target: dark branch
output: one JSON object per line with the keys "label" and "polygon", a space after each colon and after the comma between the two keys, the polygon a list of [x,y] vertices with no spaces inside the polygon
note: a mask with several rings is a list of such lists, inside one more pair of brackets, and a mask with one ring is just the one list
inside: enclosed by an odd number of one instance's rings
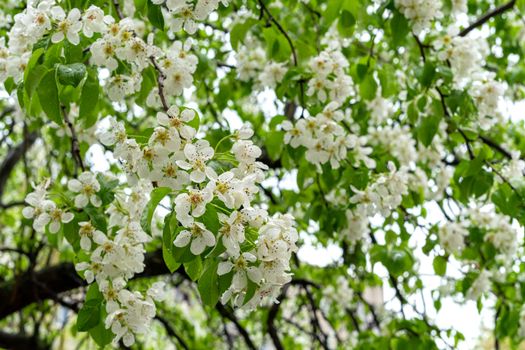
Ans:
{"label": "dark branch", "polygon": [[233,312],[220,303],[217,303],[216,310],[220,313],[222,317],[226,318],[232,322],[235,326],[238,331],[243,338],[247,346],[251,350],[255,350],[257,349],[250,337],[250,336],[246,330],[239,322],[237,318]]}
{"label": "dark branch", "polygon": [[[55,300],[58,294],[86,285],[86,282],[78,276],[73,263],[68,262],[49,267],[36,272],[24,274],[13,280],[0,284],[0,313],[0,319],[3,319],[13,313],[35,302],[50,299]],[[156,276],[169,273],[163,261],[161,250],[146,254],[145,260],[145,268],[143,272],[133,278],[139,278]]]}
{"label": "dark branch", "polygon": [[168,335],[175,338],[183,349],[189,350],[189,348],[185,341],[182,338],[173,328],[167,320],[162,317],[158,315],[155,318],[163,325]]}
{"label": "dark branch", "polygon": [[469,33],[476,28],[481,26],[485,23],[492,18],[501,14],[512,8],[515,4],[517,0],[512,0],[498,7],[482,16],[477,20],[459,33],[459,36],[465,36]]}
{"label": "dark branch", "polygon": [[77,135],[73,124],[69,118],[68,114],[64,106],[62,109],[63,118],[71,134],[71,152],[77,166],[83,171],[85,170],[84,164],[82,158]]}
{"label": "dark branch", "polygon": [[26,151],[33,145],[37,138],[37,134],[34,132],[28,134],[26,138],[18,145],[12,148],[7,154],[4,160],[0,166],[0,203],[5,189],[5,186],[13,170],[16,165],[22,158]]}
{"label": "dark branch", "polygon": [[34,337],[23,334],[13,334],[2,331],[0,331],[0,348],[10,350],[47,350],[51,348],[48,344],[44,344]]}

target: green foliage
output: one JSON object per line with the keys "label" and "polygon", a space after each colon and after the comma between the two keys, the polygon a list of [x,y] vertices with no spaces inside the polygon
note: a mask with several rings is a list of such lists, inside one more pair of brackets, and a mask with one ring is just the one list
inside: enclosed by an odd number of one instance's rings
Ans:
{"label": "green foliage", "polygon": [[140,221],[142,228],[146,233],[151,234],[151,223],[155,210],[162,199],[167,195],[173,191],[169,188],[164,187],[160,187],[155,189],[151,192],[150,199],[142,214]]}

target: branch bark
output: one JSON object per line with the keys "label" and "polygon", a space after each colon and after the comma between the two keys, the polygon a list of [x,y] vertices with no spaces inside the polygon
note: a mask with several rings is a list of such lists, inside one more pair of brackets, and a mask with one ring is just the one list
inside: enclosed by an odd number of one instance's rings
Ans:
{"label": "branch bark", "polygon": [[37,132],[31,132],[27,136],[21,143],[14,147],[8,152],[0,166],[0,204],[5,188],[5,186],[13,170],[16,165],[22,158],[26,151],[33,145],[37,138]]}
{"label": "branch bark", "polygon": [[47,350],[51,348],[48,344],[41,343],[35,337],[21,334],[13,334],[2,331],[0,331],[0,348],[10,350]]}
{"label": "branch bark", "polygon": [[235,326],[240,334],[244,339],[245,342],[247,346],[250,350],[255,350],[257,349],[254,344],[245,328],[240,324],[238,320],[233,313],[220,303],[216,303],[216,310],[225,318],[226,318],[232,322]]}
{"label": "branch bark", "polygon": [[482,16],[477,20],[459,33],[459,36],[464,37],[469,33],[476,28],[481,26],[485,23],[492,18],[501,14],[514,7],[516,0],[512,0],[498,7]]}
{"label": "branch bark", "polygon": [[[78,276],[73,263],[63,263],[34,272],[24,274],[13,280],[0,284],[0,313],[0,320],[25,307],[35,302],[50,299],[54,299],[59,294],[86,285],[86,282]],[[156,276],[169,273],[169,271],[163,262],[161,249],[147,254],[145,258],[145,269],[141,274],[137,274],[134,278],[139,278]]]}

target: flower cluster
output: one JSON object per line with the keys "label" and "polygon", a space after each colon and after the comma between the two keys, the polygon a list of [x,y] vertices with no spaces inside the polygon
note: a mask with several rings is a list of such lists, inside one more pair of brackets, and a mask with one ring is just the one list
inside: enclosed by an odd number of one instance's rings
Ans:
{"label": "flower cluster", "polygon": [[347,159],[350,150],[356,166],[362,161],[368,168],[374,168],[375,164],[374,160],[368,157],[372,151],[371,147],[366,147],[368,139],[366,136],[358,136],[354,133],[348,132],[343,128],[345,116],[341,110],[337,102],[332,102],[325,106],[323,111],[313,117],[302,118],[294,124],[289,121],[285,121],[280,125],[285,132],[284,142],[295,148],[302,146],[307,148],[306,155],[306,159],[313,164],[319,169],[322,164],[328,163],[334,168],[338,168],[343,161]]}
{"label": "flower cluster", "polygon": [[[267,299],[271,302],[277,302],[277,297],[282,286],[291,280],[289,261],[292,253],[297,251],[296,242],[298,238],[298,234],[294,227],[294,221],[293,216],[277,214],[272,217],[268,217],[265,211],[250,208],[246,208],[242,214],[245,218],[245,226],[258,228],[259,235],[253,252],[246,252],[241,254],[228,250],[224,256],[225,261],[219,263],[218,274],[223,275],[233,271],[233,277],[232,284],[221,297],[223,304],[233,298],[234,305],[240,306],[245,304],[248,309],[257,307],[260,303]],[[247,299],[249,284],[248,280],[257,285],[255,293],[251,299]],[[228,224],[224,227],[229,228]]]}
{"label": "flower cluster", "polygon": [[462,251],[465,246],[465,239],[468,235],[468,231],[461,223],[452,222],[444,224],[438,230],[438,235],[441,246],[449,253],[458,254]]}
{"label": "flower cluster", "polygon": [[287,71],[286,64],[270,61],[269,63],[266,58],[266,53],[257,41],[250,36],[245,42],[246,46],[242,46],[235,55],[236,67],[240,81],[254,81],[257,89],[262,89],[266,87],[273,89],[282,81]]}
{"label": "flower cluster", "polygon": [[447,62],[450,66],[454,75],[454,83],[458,89],[466,89],[473,100],[478,110],[477,126],[482,130],[488,130],[498,122],[502,120],[502,111],[501,103],[507,88],[506,84],[496,80],[494,73],[486,71],[483,67],[485,57],[489,51],[485,40],[477,38],[459,36],[457,28],[453,27],[449,29],[447,34],[437,39],[434,43],[434,47],[438,52],[438,58]]}
{"label": "flower cluster", "polygon": [[183,29],[189,34],[193,34],[197,31],[198,27],[197,21],[203,21],[208,17],[210,13],[216,10],[220,3],[227,7],[229,0],[200,0],[196,1],[184,0],[152,0],[152,3],[159,5],[163,5],[163,16],[170,29],[174,32],[177,32]]}
{"label": "flower cluster", "polygon": [[[235,294],[235,305],[242,305],[249,301],[239,296],[245,294],[248,286],[246,276],[250,276],[251,281],[259,286],[258,296],[277,293],[280,287],[289,280],[289,263],[290,255],[296,248],[297,233],[293,227],[293,219],[288,216],[269,217],[266,211],[252,207],[251,203],[259,190],[257,183],[263,180],[266,166],[256,160],[261,154],[261,150],[249,139],[254,133],[247,125],[232,135],[235,140],[226,159],[235,163],[236,167],[218,174],[214,165],[221,161],[207,140],[194,140],[197,131],[187,124],[196,116],[192,109],[181,110],[172,106],[166,113],[160,111],[157,115],[158,126],[154,130],[147,144],[142,147],[132,138],[128,138],[121,123],[111,120],[112,127],[99,135],[102,142],[108,145],[115,145],[114,154],[120,158],[130,180],[135,183],[138,178],[150,180],[155,185],[172,188],[177,194],[174,202],[175,215],[182,228],[172,243],[179,248],[188,247],[192,255],[200,255],[214,248],[220,240],[225,249],[219,274],[225,274],[234,269],[235,275],[232,285],[223,298],[224,303]],[[219,219],[221,226],[218,232],[211,232],[202,219],[210,205],[220,206]],[[251,242],[246,236],[248,232],[256,233]]]}
{"label": "flower cluster", "polygon": [[356,211],[370,216],[380,214],[384,217],[388,217],[392,210],[396,209],[401,203],[402,197],[408,193],[408,185],[409,177],[407,168],[401,167],[398,171],[392,162],[388,163],[389,173],[385,174],[380,174],[376,181],[367,186],[365,190],[359,190],[353,187],[351,188],[354,194],[350,199],[350,203],[356,204]]}
{"label": "flower cluster", "polygon": [[405,166],[398,170],[392,162],[388,163],[389,173],[385,174],[379,174],[375,181],[370,184],[363,190],[357,189],[351,185],[353,195],[349,198],[344,194],[344,202],[350,202],[352,206],[345,211],[346,220],[346,224],[342,232],[347,241],[354,243],[360,241],[370,233],[369,218],[374,217],[377,213],[387,218],[401,203],[402,197],[408,193],[410,180],[413,176]]}
{"label": "flower cluster", "polygon": [[33,220],[33,227],[35,231],[40,233],[44,232],[47,225],[50,233],[56,233],[60,230],[62,223],[68,223],[73,219],[74,215],[66,210],[57,207],[57,205],[51,200],[47,199],[48,195],[47,189],[49,185],[49,181],[46,181],[34,187],[34,191],[30,193],[26,196],[25,201],[30,206],[26,206],[22,211],[22,213],[25,218]]}
{"label": "flower cluster", "polygon": [[105,233],[98,229],[89,221],[79,223],[80,228],[79,232],[81,248],[89,255],[89,260],[80,262],[75,265],[77,271],[82,272],[88,283],[96,281],[105,301],[107,316],[105,320],[105,327],[111,330],[114,334],[113,344],[118,344],[121,338],[126,346],[134,344],[136,334],[146,334],[155,315],[155,301],[162,301],[161,282],[154,284],[145,295],[126,289],[127,281],[137,273],[143,272],[144,266],[144,244],[150,241],[151,237],[146,234],[137,220],[140,216],[148,200],[145,194],[147,190],[152,188],[147,184],[140,183],[129,191],[129,195],[119,194],[108,209],[109,219],[108,231]]}
{"label": "flower cluster", "polygon": [[466,246],[465,238],[469,235],[468,228],[475,228],[482,231],[485,241],[492,243],[500,255],[502,262],[510,262],[517,251],[518,245],[518,234],[510,219],[507,216],[488,211],[487,208],[472,207],[467,212],[462,222],[449,222],[439,227],[438,232],[439,240],[441,245],[448,253],[459,254]]}
{"label": "flower cluster", "polygon": [[441,60],[449,62],[454,75],[455,82],[458,86],[462,86],[470,78],[472,74],[480,70],[488,50],[484,41],[478,39],[474,39],[468,36],[464,37],[458,36],[458,31],[456,27],[451,27],[446,34],[439,38],[434,43],[434,47],[437,51],[437,57]]}
{"label": "flower cluster", "polygon": [[398,125],[386,125],[386,126],[374,128],[369,127],[370,143],[375,146],[380,145],[384,147],[389,153],[399,161],[401,165],[409,166],[410,164],[415,162],[418,158],[418,153],[416,147],[416,142],[412,136],[410,129],[407,125],[402,126]]}
{"label": "flower cluster", "polygon": [[306,91],[306,96],[316,96],[322,102],[329,100],[341,104],[354,94],[352,78],[346,72],[349,66],[349,62],[340,50],[326,50],[321,52],[318,56],[312,58],[309,63],[310,70],[313,76],[308,82],[308,87]]}
{"label": "flower cluster", "polygon": [[395,0],[395,5],[399,10],[412,24],[413,30],[417,33],[430,28],[433,20],[439,19],[443,16],[441,9],[442,4],[441,1],[423,0]]}
{"label": "flower cluster", "polygon": [[67,14],[60,6],[56,6],[55,0],[43,0],[35,7],[29,2],[25,11],[16,15],[14,23],[9,33],[9,44],[7,49],[4,43],[0,43],[0,51],[4,52],[0,61],[0,82],[11,76],[16,82],[21,78],[30,56],[33,46],[47,34],[51,32],[51,42],[56,43],[66,40],[73,45],[79,45],[81,32],[88,38],[106,29],[106,25],[104,21],[108,21],[111,17],[105,16],[102,10],[96,6],[92,6],[82,14],[77,8],[71,9]]}

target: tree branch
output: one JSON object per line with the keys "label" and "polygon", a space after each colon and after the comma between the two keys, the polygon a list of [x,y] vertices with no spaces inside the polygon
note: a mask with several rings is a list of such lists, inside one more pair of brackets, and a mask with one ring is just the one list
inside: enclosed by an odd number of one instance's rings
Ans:
{"label": "tree branch", "polygon": [[168,335],[175,338],[183,349],[189,350],[188,346],[179,334],[177,333],[166,319],[158,315],[155,318],[163,325]]}
{"label": "tree branch", "polygon": [[234,324],[240,334],[244,339],[245,342],[247,346],[250,350],[255,350],[257,349],[254,344],[245,328],[240,324],[237,318],[233,312],[220,303],[217,303],[215,308],[223,317],[228,319],[229,320]]}
{"label": "tree branch", "polygon": [[33,132],[28,134],[26,138],[19,144],[11,149],[7,154],[4,160],[0,166],[0,204],[1,202],[2,196],[5,189],[5,186],[13,170],[16,165],[22,158],[26,151],[33,145],[37,138],[37,132]]}
{"label": "tree branch", "polygon": [[459,36],[464,37],[469,33],[476,28],[481,26],[485,23],[492,18],[501,14],[512,8],[515,4],[517,0],[512,0],[498,7],[482,16],[477,20],[459,33]]}
{"label": "tree branch", "polygon": [[22,334],[13,334],[2,331],[0,331],[0,348],[10,350],[47,350],[51,348],[50,345],[41,342],[35,337]]}
{"label": "tree branch", "polygon": [[[13,280],[0,284],[0,313],[0,320],[21,309],[35,302],[50,299],[55,299],[58,294],[86,285],[86,282],[79,277],[72,262],[63,263],[34,272],[22,275]],[[135,275],[134,279],[148,277],[156,276],[170,273],[163,261],[161,249],[154,252],[146,254],[144,271],[140,274]]]}

